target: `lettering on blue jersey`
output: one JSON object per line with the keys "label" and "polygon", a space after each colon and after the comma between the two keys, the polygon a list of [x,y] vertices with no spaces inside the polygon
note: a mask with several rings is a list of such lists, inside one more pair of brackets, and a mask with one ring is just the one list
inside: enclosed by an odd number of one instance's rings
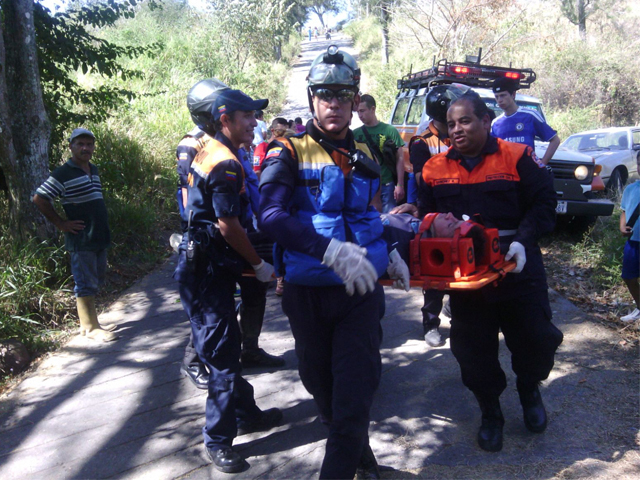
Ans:
{"label": "lettering on blue jersey", "polygon": [[188,160],[188,153],[186,152],[181,152],[179,156],[179,160],[183,161]]}
{"label": "lettering on blue jersey", "polygon": [[508,137],[503,140],[508,141],[514,143],[525,143],[525,137],[523,136],[519,137]]}
{"label": "lettering on blue jersey", "polygon": [[503,180],[513,181],[514,180],[514,176],[510,174],[502,173],[498,174],[486,175],[486,181],[490,181]]}
{"label": "lettering on blue jersey", "polygon": [[237,181],[237,173],[233,171],[225,171],[227,180],[236,181]]}
{"label": "lettering on blue jersey", "polygon": [[436,185],[458,184],[459,184],[461,179],[457,178],[444,178],[442,179],[438,179],[434,180],[433,184]]}

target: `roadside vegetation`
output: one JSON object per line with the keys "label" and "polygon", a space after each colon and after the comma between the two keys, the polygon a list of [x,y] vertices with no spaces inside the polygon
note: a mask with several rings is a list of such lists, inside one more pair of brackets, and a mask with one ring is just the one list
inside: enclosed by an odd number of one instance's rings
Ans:
{"label": "roadside vegetation", "polygon": [[[105,118],[87,119],[81,124],[95,132],[97,149],[92,160],[99,168],[109,214],[113,245],[109,252],[107,282],[97,299],[102,306],[139,277],[152,269],[169,254],[168,236],[179,229],[176,201],[175,147],[183,135],[194,127],[186,107],[186,94],[191,86],[201,79],[214,77],[255,97],[270,98],[269,112],[278,113],[285,100],[289,61],[298,53],[300,37],[292,26],[296,22],[284,23],[287,11],[271,11],[271,18],[259,2],[248,2],[254,9],[245,9],[241,14],[227,7],[224,14],[193,10],[184,2],[164,2],[160,10],[143,3],[133,18],[121,18],[110,28],[87,28],[90,33],[115,44],[138,48],[143,54],[118,57],[120,68],[144,73],[126,77],[122,75],[102,76],[89,69],[72,71],[69,77],[83,89],[94,90],[108,86],[113,91],[131,91],[107,105]],[[33,357],[57,347],[72,334],[77,320],[68,256],[63,247],[62,234],[52,241],[31,240],[19,243],[9,226],[9,201],[1,194],[0,203],[0,292],[0,339],[14,339],[23,342]],[[69,115],[63,128],[55,127],[49,165],[54,168],[68,159],[66,138],[80,117]],[[75,114],[91,111],[88,105],[76,105]],[[286,4],[282,1],[267,7],[272,9]],[[280,27],[279,35],[264,33]],[[243,45],[231,52],[230,45]],[[261,25],[263,30],[257,31],[254,25]],[[155,47],[144,53],[150,44]]]}

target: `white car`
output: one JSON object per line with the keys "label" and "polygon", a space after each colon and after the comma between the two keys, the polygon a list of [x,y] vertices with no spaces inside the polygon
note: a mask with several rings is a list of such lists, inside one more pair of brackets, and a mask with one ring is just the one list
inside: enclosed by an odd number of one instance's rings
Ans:
{"label": "white car", "polygon": [[603,166],[600,175],[605,184],[607,189],[613,192],[621,192],[626,183],[639,178],[639,173],[637,169],[637,159],[640,154],[640,126],[636,127],[614,127],[581,132],[570,136],[561,144],[560,148],[565,148],[569,150],[583,153],[594,157],[596,164]]}

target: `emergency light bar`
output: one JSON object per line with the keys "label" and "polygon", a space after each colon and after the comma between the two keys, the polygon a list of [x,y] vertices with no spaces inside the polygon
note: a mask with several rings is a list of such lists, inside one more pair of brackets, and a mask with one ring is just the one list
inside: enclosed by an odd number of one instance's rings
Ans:
{"label": "emergency light bar", "polygon": [[531,69],[518,69],[485,65],[467,62],[448,62],[447,59],[443,59],[429,69],[406,75],[396,82],[398,89],[412,89],[432,86],[442,84],[461,83],[468,86],[490,88],[495,80],[499,78],[506,78],[518,80],[520,88],[529,88],[536,79],[536,73]]}

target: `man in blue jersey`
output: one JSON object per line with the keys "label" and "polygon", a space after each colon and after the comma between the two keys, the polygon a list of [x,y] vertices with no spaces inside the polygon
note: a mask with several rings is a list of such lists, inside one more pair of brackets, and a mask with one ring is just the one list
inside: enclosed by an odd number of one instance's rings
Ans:
{"label": "man in blue jersey", "polygon": [[495,81],[492,87],[498,106],[505,112],[493,122],[491,132],[492,136],[511,142],[525,144],[535,149],[534,138],[539,137],[542,141],[549,142],[547,149],[541,160],[546,166],[551,159],[561,141],[556,131],[549,126],[540,113],[532,109],[519,107],[515,101],[516,93],[519,87],[517,79],[500,78]]}

